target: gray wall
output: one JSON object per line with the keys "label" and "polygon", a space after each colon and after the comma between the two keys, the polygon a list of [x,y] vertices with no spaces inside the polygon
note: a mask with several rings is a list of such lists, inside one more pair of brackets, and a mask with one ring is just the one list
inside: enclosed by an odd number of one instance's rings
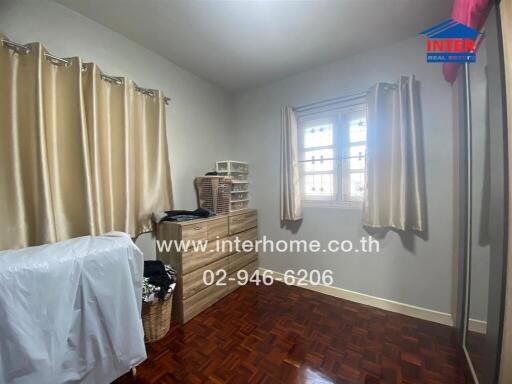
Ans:
{"label": "gray wall", "polygon": [[233,134],[235,138],[236,158],[250,162],[251,168],[252,205],[260,210],[260,234],[275,239],[316,239],[326,241],[333,239],[358,241],[362,235],[366,235],[361,226],[361,210],[305,208],[303,224],[295,235],[279,225],[279,180],[280,108],[284,105],[298,105],[365,90],[378,81],[396,81],[401,74],[414,74],[421,83],[421,91],[426,169],[429,230],[428,241],[408,236],[404,240],[392,231],[381,241],[380,254],[347,253],[288,254],[260,253],[260,266],[281,272],[287,269],[332,269],[334,273],[334,286],[447,313],[451,312],[452,291],[453,205],[453,148],[451,87],[443,80],[440,65],[425,63],[425,41],[418,37],[307,71],[263,87],[236,95],[235,102]]}
{"label": "gray wall", "polygon": [[[276,239],[358,240],[365,233],[360,226],[360,210],[306,208],[304,221],[296,235],[279,227],[279,168],[280,110],[282,105],[297,105],[366,89],[377,81],[394,81],[402,74],[415,74],[422,84],[429,228],[429,240],[413,238],[400,239],[396,233],[389,233],[381,240],[381,254],[261,254],[261,266],[282,272],[289,268],[330,269],[334,270],[335,286],[445,312],[450,312],[452,277],[452,201],[453,197],[452,110],[449,85],[442,79],[439,66],[424,63],[424,40],[416,38],[305,72],[266,86],[231,97],[223,91],[116,33],[53,2],[0,0],[0,31],[17,42],[41,41],[53,54],[64,56],[81,56],[84,60],[96,62],[107,74],[128,76],[142,86],[161,89],[174,100],[167,110],[168,134],[176,208],[195,208],[195,194],[192,184],[193,178],[211,168],[216,159],[235,158],[251,162],[252,205],[260,211],[260,234]],[[143,235],[137,242],[148,258],[154,257],[154,243],[148,235]]]}
{"label": "gray wall", "polygon": [[[132,42],[121,35],[57,3],[38,0],[0,0],[0,31],[13,41],[24,43],[35,41],[43,43],[50,52],[61,57],[80,56],[83,60],[96,62],[106,74],[127,76],[143,87],[160,89],[173,100],[167,108],[167,123],[175,206],[183,209],[196,208],[196,201],[193,178],[211,169],[216,160],[230,157],[230,147],[227,142],[231,115],[231,98],[226,92],[188,72],[156,54]],[[154,242],[149,235],[142,235],[137,242],[148,258],[154,257],[155,251]]]}

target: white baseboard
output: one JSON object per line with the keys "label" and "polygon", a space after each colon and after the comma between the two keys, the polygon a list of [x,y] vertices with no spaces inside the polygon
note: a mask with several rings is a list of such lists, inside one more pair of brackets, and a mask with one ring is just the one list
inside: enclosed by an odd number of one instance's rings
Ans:
{"label": "white baseboard", "polygon": [[468,327],[469,331],[470,331],[482,334],[486,334],[487,332],[487,322],[485,321],[473,319],[469,319]]}
{"label": "white baseboard", "polygon": [[[333,286],[319,285],[314,285],[306,281],[304,285],[297,285],[297,279],[289,279],[293,281],[292,285],[340,298],[354,302],[382,309],[401,314],[453,327],[454,323],[453,318],[450,314],[398,302],[361,293]],[[487,322],[480,320],[470,319],[468,325],[469,331],[485,334],[487,327]],[[260,272],[268,271],[273,274],[274,279],[278,278],[283,282],[285,274],[259,267]]]}
{"label": "white baseboard", "polygon": [[[314,285],[306,281],[304,285],[298,285],[294,278],[293,285],[332,296],[382,309],[401,314],[454,327],[454,321],[450,314],[415,306],[373,296],[332,286],[320,285]],[[279,278],[282,282],[285,274],[259,267],[260,272],[268,271],[273,274],[274,279]],[[477,327],[482,325],[473,325]],[[470,330],[472,325],[470,324]]]}

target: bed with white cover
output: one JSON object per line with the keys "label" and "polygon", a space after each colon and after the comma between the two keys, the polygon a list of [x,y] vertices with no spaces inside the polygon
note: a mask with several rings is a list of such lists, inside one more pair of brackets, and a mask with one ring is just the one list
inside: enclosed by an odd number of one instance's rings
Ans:
{"label": "bed with white cover", "polygon": [[142,324],[140,315],[143,278],[143,255],[127,234],[114,232],[100,237],[87,236],[47,245],[0,252],[0,383],[36,383],[40,384],[75,383],[109,383],[141,362],[146,358]]}

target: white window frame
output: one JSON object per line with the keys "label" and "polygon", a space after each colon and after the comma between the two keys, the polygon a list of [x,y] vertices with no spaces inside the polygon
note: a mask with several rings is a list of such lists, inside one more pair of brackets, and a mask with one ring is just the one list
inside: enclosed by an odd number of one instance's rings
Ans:
{"label": "white window frame", "polygon": [[[322,111],[298,116],[299,146],[300,176],[303,190],[305,177],[303,162],[307,151],[324,148],[330,148],[330,146],[324,147],[304,148],[304,131],[312,122],[331,121],[333,124],[333,144],[332,146],[335,160],[333,169],[334,181],[334,198],[319,196],[307,196],[302,192],[303,207],[361,209],[363,198],[355,199],[346,196],[350,191],[349,174],[359,172],[350,170],[349,161],[345,161],[350,155],[349,151],[351,146],[366,144],[366,141],[354,143],[349,143],[349,122],[348,115],[355,112],[368,110],[366,104],[359,104],[328,111]],[[364,174],[366,169],[361,172]]]}

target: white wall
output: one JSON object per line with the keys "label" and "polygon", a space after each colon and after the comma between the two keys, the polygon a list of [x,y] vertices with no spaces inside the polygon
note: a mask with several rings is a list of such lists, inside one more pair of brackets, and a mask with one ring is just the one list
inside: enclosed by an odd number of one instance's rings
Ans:
{"label": "white wall", "polygon": [[[43,43],[50,52],[61,57],[80,56],[86,61],[96,62],[106,74],[127,76],[143,87],[160,89],[173,100],[167,108],[167,124],[175,207],[182,209],[195,209],[197,204],[193,183],[193,178],[214,167],[214,161],[229,157],[230,147],[227,142],[231,113],[231,98],[226,92],[171,63],[167,60],[127,39],[121,35],[59,4],[40,0],[0,0],[0,31],[15,42],[25,43],[35,41]],[[142,235],[137,242],[148,258],[154,257],[155,251],[154,243],[149,235]]]}
{"label": "white wall", "polygon": [[325,243],[331,239],[358,241],[365,233],[361,226],[361,210],[305,208],[303,224],[295,235],[279,225],[279,186],[280,108],[285,105],[294,106],[365,90],[378,81],[396,81],[401,74],[415,74],[421,85],[429,228],[429,237],[427,241],[409,236],[402,242],[396,233],[390,232],[381,242],[381,253],[365,254],[359,253],[337,254],[328,253],[300,254],[260,253],[260,266],[281,272],[290,269],[332,269],[334,273],[334,286],[443,312],[450,313],[452,296],[453,184],[452,102],[450,85],[443,80],[439,65],[425,63],[424,42],[419,36],[388,47],[381,48],[296,75],[266,86],[240,94],[235,96],[234,127],[236,158],[250,162],[251,168],[252,205],[259,209],[260,234],[275,239],[318,239]]}

